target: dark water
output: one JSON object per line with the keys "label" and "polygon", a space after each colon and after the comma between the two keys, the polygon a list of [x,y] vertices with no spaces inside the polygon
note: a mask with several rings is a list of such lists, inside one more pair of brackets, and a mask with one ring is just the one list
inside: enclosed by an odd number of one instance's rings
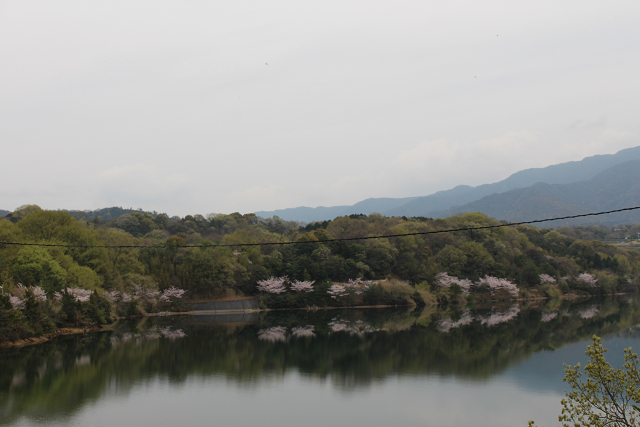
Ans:
{"label": "dark water", "polygon": [[640,322],[640,306],[635,295],[602,300],[591,300],[574,303],[551,301],[532,306],[506,304],[469,310],[437,309],[416,310],[396,309],[289,311],[222,317],[203,316],[149,319],[122,325],[118,331],[67,337],[37,346],[0,352],[0,424],[15,426],[247,426],[251,425],[272,426],[525,426],[530,418],[546,426],[556,425],[564,388],[562,362],[573,364],[586,359],[584,352],[592,334],[602,335],[612,364],[621,365],[623,347],[640,348],[640,332],[633,327]]}

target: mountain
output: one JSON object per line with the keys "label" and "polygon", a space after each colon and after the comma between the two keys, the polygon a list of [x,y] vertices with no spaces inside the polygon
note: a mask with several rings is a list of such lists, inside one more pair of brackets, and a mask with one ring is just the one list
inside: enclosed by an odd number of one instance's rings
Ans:
{"label": "mountain", "polygon": [[257,215],[266,219],[275,215],[285,220],[289,220],[306,222],[321,221],[328,219],[333,219],[337,217],[356,213],[360,213],[368,215],[374,212],[379,212],[393,209],[403,205],[415,199],[415,197],[409,197],[405,198],[372,198],[364,200],[353,205],[326,207],[321,206],[316,208],[304,207],[289,208],[272,211],[259,211],[254,213]]}
{"label": "mountain", "polygon": [[433,217],[434,213],[438,214],[455,206],[462,206],[493,194],[502,193],[515,189],[528,187],[536,183],[557,184],[568,184],[588,180],[605,170],[619,164],[632,160],[640,160],[640,146],[619,151],[615,154],[590,156],[580,161],[567,162],[542,168],[533,168],[520,171],[499,182],[474,187],[462,185],[426,196],[403,198],[371,198],[349,206],[321,207],[315,208],[305,207],[291,208],[274,211],[265,211],[255,212],[257,216],[268,217],[276,215],[283,219],[308,222],[332,219],[338,216],[361,213],[367,215],[374,212],[382,213],[387,216],[418,216]]}
{"label": "mountain", "polygon": [[[640,206],[640,160],[633,160],[610,167],[588,180],[566,184],[549,184],[540,182],[524,188],[486,196],[479,200],[460,206],[441,211],[429,212],[428,215],[435,218],[444,218],[458,213],[475,212],[482,212],[497,219],[515,222],[581,214],[592,212],[607,211],[630,207]],[[554,227],[568,225],[639,223],[640,219],[640,209],[602,216],[581,218],[544,223],[543,227]]]}

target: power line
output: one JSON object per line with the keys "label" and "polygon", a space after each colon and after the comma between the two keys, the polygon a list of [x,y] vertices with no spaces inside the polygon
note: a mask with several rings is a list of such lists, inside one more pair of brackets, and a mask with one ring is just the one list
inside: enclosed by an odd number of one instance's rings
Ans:
{"label": "power line", "polygon": [[273,245],[280,246],[285,245],[331,243],[345,241],[353,241],[386,238],[436,234],[463,231],[468,231],[499,228],[561,220],[592,216],[596,216],[626,211],[630,211],[640,209],[640,206],[607,211],[567,216],[509,223],[504,223],[492,225],[428,231],[361,237],[355,237],[308,241],[272,242],[230,244],[218,245],[214,244],[182,245],[170,245],[164,244],[144,246],[136,245],[78,245],[35,243],[7,242],[0,241],[0,245],[30,246],[49,247],[86,248],[127,248],[150,249],[184,248],[228,247],[266,246]]}

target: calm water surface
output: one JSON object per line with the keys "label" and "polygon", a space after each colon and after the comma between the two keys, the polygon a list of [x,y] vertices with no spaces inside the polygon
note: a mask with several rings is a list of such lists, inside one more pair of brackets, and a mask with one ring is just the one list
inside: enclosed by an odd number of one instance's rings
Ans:
{"label": "calm water surface", "polygon": [[608,358],[614,365],[621,365],[623,347],[640,348],[640,331],[633,326],[640,323],[640,308],[636,297],[623,296],[615,299],[582,301],[574,303],[551,301],[532,306],[509,304],[463,310],[428,308],[424,310],[388,309],[275,312],[226,317],[204,316],[152,319],[122,325],[117,331],[68,337],[37,346],[0,352],[0,424],[14,426],[198,426],[202,425],[243,426],[255,425],[270,426],[525,426],[530,418],[545,426],[556,425],[564,388],[562,362],[573,364],[587,359],[584,353],[593,333],[603,336]]}

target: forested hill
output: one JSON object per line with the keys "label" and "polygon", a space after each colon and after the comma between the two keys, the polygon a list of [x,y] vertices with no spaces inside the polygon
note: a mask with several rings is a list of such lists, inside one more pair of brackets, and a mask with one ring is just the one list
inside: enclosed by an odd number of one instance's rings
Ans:
{"label": "forested hill", "polygon": [[323,207],[314,208],[302,207],[269,211],[260,211],[255,214],[264,217],[270,217],[276,215],[284,219],[309,222],[332,219],[337,216],[362,213],[367,215],[376,211],[387,216],[419,216],[432,217],[455,206],[461,206],[488,196],[519,188],[525,188],[540,182],[548,184],[566,184],[589,180],[601,172],[616,165],[632,160],[640,160],[640,146],[619,151],[615,154],[590,156],[580,161],[567,162],[542,168],[534,168],[520,171],[500,182],[473,187],[462,185],[449,190],[442,191],[426,196],[407,198],[372,198],[351,206]]}
{"label": "forested hill", "polygon": [[[552,185],[544,183],[538,183],[526,188],[513,190],[499,194],[491,195],[465,205],[438,212],[429,212],[428,216],[444,218],[457,213],[472,212],[482,212],[489,216],[512,222],[540,219],[619,209],[629,207],[640,206],[640,160],[633,160],[609,168],[589,180],[561,185]],[[561,225],[612,224],[633,223],[640,222],[640,210],[636,210],[596,217],[589,217],[545,223],[544,227],[556,227]]]}
{"label": "forested hill", "polygon": [[[330,241],[337,239],[441,230],[500,224],[495,220],[478,213],[470,213],[441,220],[355,215],[302,227],[297,223],[274,219],[261,219],[253,214],[212,215],[206,218],[199,214],[178,219],[134,212],[103,223],[73,218],[67,211],[45,211],[31,205],[31,212],[25,215],[15,212],[16,222],[0,219],[0,242],[63,244],[95,247],[53,247],[0,245],[0,280],[6,292],[14,292],[18,283],[28,286],[40,286],[50,295],[66,287],[79,287],[91,290],[134,292],[136,285],[162,291],[174,286],[185,289],[192,298],[212,296],[253,295],[258,294],[257,282],[272,277],[287,277],[293,280],[312,281],[326,290],[313,293],[314,297],[325,299],[307,302],[319,306],[327,301],[326,288],[330,282],[345,282],[350,279],[381,280],[392,277],[423,288],[435,287],[435,276],[442,271],[464,279],[477,280],[486,275],[510,279],[522,289],[540,284],[540,273],[566,279],[587,271],[598,279],[598,291],[611,292],[622,287],[636,287],[640,271],[640,251],[612,246],[596,241],[580,240],[569,233],[525,227],[512,227],[353,241]],[[218,246],[269,242],[299,242],[295,245],[231,247]],[[638,231],[637,227],[624,233],[632,236]],[[144,249],[135,249],[128,246],[154,246]],[[115,245],[120,247],[101,248],[97,245]],[[184,248],[185,243],[201,247]]]}

